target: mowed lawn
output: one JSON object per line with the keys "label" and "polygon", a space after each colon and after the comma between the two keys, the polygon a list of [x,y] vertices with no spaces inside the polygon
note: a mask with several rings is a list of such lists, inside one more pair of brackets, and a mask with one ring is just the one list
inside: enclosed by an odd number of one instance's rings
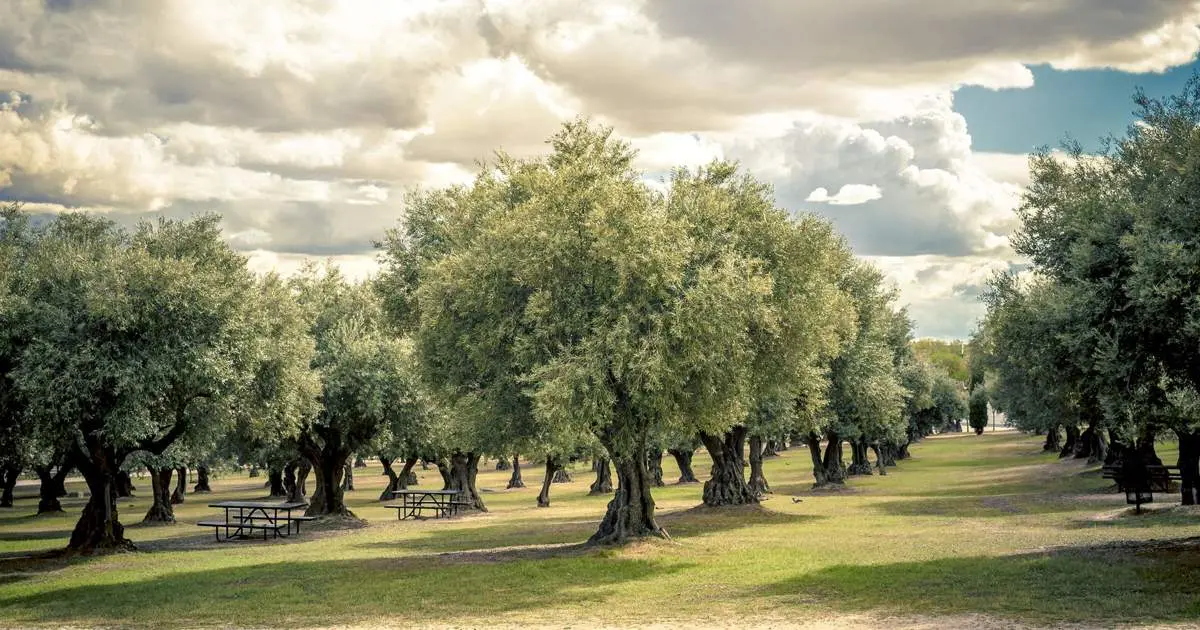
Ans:
{"label": "mowed lawn", "polygon": [[[586,496],[591,476],[584,464],[574,469],[574,483],[553,485],[551,508],[534,507],[542,470],[525,468],[526,490],[503,491],[508,475],[488,464],[479,481],[491,512],[452,519],[401,522],[377,501],[383,482],[378,466],[357,470],[349,504],[369,524],[357,529],[306,532],[288,541],[213,543],[211,532],[193,524],[219,512],[204,505],[211,500],[264,497],[263,480],[239,475],[214,479],[214,495],[190,496],[177,510],[178,525],[142,527],[149,481],[135,479],[139,497],[120,501],[121,516],[140,552],[88,558],[30,559],[28,554],[64,546],[83,499],[65,499],[66,514],[35,518],[36,498],[26,498],[0,513],[0,626],[272,626],[495,626],[783,625],[894,627],[916,624],[947,627],[1070,624],[1107,627],[1117,624],[1186,625],[1200,620],[1200,512],[1176,507],[1177,495],[1162,496],[1149,514],[1133,517],[1095,467],[1041,453],[1039,438],[1002,432],[926,439],[890,475],[853,478],[845,492],[812,492],[808,451],[794,449],[768,461],[766,470],[775,494],[757,508],[702,509],[698,484],[655,489],[660,516],[674,540],[641,542],[613,550],[579,546],[593,532],[609,498]],[[441,485],[436,470],[418,471],[421,485]],[[669,484],[678,476],[669,456],[664,463]],[[703,451],[695,457],[697,474],[708,472]],[[1173,461],[1174,450],[1164,446],[1159,455]]]}

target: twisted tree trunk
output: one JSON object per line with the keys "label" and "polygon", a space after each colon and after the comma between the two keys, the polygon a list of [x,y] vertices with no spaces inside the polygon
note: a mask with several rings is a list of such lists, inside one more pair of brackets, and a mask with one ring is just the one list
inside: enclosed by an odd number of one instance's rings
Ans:
{"label": "twisted tree trunk", "polygon": [[497,457],[495,468],[495,470],[499,471],[503,471],[510,470],[510,464],[507,458],[503,457]]}
{"label": "twisted tree trunk", "polygon": [[648,449],[646,458],[648,475],[652,486],[657,487],[661,487],[665,486],[662,465],[663,453],[662,449],[656,446]]}
{"label": "twisted tree trunk", "polygon": [[352,462],[348,461],[344,464],[343,481],[343,491],[354,491],[353,468]]}
{"label": "twisted tree trunk", "polygon": [[669,538],[665,530],[656,523],[654,516],[655,505],[651,493],[651,481],[645,467],[645,458],[637,455],[630,457],[622,457],[614,461],[618,480],[618,486],[597,532],[589,538],[589,544],[620,544],[633,537],[652,536]]}
{"label": "twisted tree trunk", "polygon": [[523,483],[520,464],[518,455],[514,454],[512,458],[512,473],[505,489],[524,488],[525,484]]}
{"label": "twisted tree trunk", "polygon": [[443,482],[443,489],[447,490],[451,489],[453,484],[449,463],[444,457],[439,457],[436,461],[436,465]]}
{"label": "twisted tree trunk", "polygon": [[1195,505],[1200,504],[1200,431],[1177,431],[1179,448],[1177,463],[1181,473],[1181,505]]}
{"label": "twisted tree trunk", "polygon": [[545,463],[545,474],[541,490],[537,497],[537,507],[550,507],[550,491],[551,485],[558,472],[562,467],[559,458],[547,455]]}
{"label": "twisted tree trunk", "polygon": [[34,469],[40,479],[38,514],[64,511],[58,499],[66,495],[65,484],[65,479],[73,469],[73,465],[60,459],[56,470],[53,474],[51,466],[39,466]]}
{"label": "twisted tree trunk", "polygon": [[606,457],[598,456],[593,459],[593,470],[596,474],[596,478],[589,488],[589,495],[609,494],[613,492],[612,477],[609,461]]}
{"label": "twisted tree trunk", "polygon": [[1046,439],[1043,445],[1043,451],[1052,452],[1059,451],[1062,447],[1058,425],[1055,425],[1050,427],[1046,434]]}
{"label": "twisted tree trunk", "polygon": [[22,469],[19,465],[6,465],[0,468],[0,507],[13,507],[14,501],[14,492],[16,484]]}
{"label": "twisted tree trunk", "polygon": [[466,509],[474,509],[484,512],[488,511],[486,505],[477,489],[476,484],[480,455],[473,452],[456,452],[451,458],[451,468],[452,484],[451,489],[457,490],[461,493],[458,500],[467,503]]}
{"label": "twisted tree trunk", "polygon": [[705,505],[714,506],[740,505],[758,503],[758,498],[746,483],[742,461],[742,453],[746,432],[745,427],[738,425],[726,432],[723,439],[711,434],[701,433],[700,438],[711,458],[713,463],[710,479],[705,482],[703,489],[703,501]]}
{"label": "twisted tree trunk", "polygon": [[681,474],[677,483],[681,484],[692,483],[700,483],[696,476],[692,467],[693,451],[678,449],[670,449],[668,452],[674,457]]}
{"label": "twisted tree trunk", "polygon": [[558,465],[553,476],[552,483],[569,483],[573,482],[573,478],[562,461],[558,459]]}
{"label": "twisted tree trunk", "polygon": [[813,465],[814,487],[822,487],[828,483],[821,455],[820,438],[814,431],[807,436],[805,441],[808,446]]}
{"label": "twisted tree trunk", "polygon": [[843,439],[835,432],[830,431],[827,436],[827,442],[822,463],[826,484],[844,485],[846,478],[846,468],[843,462],[843,455],[841,445]]}
{"label": "twisted tree trunk", "polygon": [[119,470],[115,475],[116,486],[115,490],[118,498],[124,498],[133,497],[133,492],[137,489],[133,486],[131,476],[127,471]]}
{"label": "twisted tree trunk", "polygon": [[1073,423],[1069,423],[1065,425],[1066,440],[1059,454],[1059,458],[1066,458],[1074,455],[1078,445],[1080,433],[1077,425]]}
{"label": "twisted tree trunk", "polygon": [[885,458],[883,454],[887,449],[886,444],[881,448],[878,442],[874,442],[869,445],[871,450],[875,453],[876,461],[876,466],[881,476],[887,475]]}
{"label": "twisted tree trunk", "polygon": [[367,463],[364,458],[360,456],[356,456],[354,460],[354,468],[364,468],[368,467]]}
{"label": "twisted tree trunk", "polygon": [[72,459],[87,483],[90,495],[79,520],[73,530],[68,546],[68,551],[90,553],[99,550],[117,549],[128,550],[136,549],[134,544],[123,536],[124,529],[118,518],[117,499],[118,474],[122,458],[112,449],[89,443],[87,452],[77,446]]}
{"label": "twisted tree trunk", "polygon": [[188,468],[185,466],[180,466],[176,468],[176,486],[169,501],[173,504],[181,504],[185,502],[185,496],[187,485],[187,476]]}
{"label": "twisted tree trunk", "polygon": [[867,444],[864,436],[850,442],[852,453],[852,463],[846,472],[850,475],[871,475],[872,471],[867,454]]}
{"label": "twisted tree trunk", "polygon": [[751,435],[749,439],[749,450],[750,478],[747,484],[750,490],[760,499],[766,494],[770,492],[770,488],[763,471],[764,443],[761,437]]}
{"label": "twisted tree trunk", "polygon": [[280,468],[271,467],[268,471],[269,496],[273,498],[276,497],[285,497],[289,494],[284,481],[284,471]]}
{"label": "twisted tree trunk", "polygon": [[778,448],[776,440],[765,440],[762,456],[764,458],[777,457],[779,450],[785,450],[785,448]]}
{"label": "twisted tree trunk", "polygon": [[207,465],[202,464],[197,467],[197,482],[193,488],[193,492],[197,494],[204,493],[211,493],[211,488],[209,482],[209,469]]}
{"label": "twisted tree trunk", "polygon": [[309,516],[319,516],[328,515],[354,517],[354,513],[345,506],[342,479],[344,474],[349,453],[336,449],[318,456],[317,461],[311,461],[313,471],[316,477],[316,487],[310,499],[309,505],[305,513]]}
{"label": "twisted tree trunk", "polygon": [[170,500],[171,486],[171,479],[174,472],[173,468],[168,466],[157,469],[147,467],[150,476],[152,492],[152,499],[151,504],[142,522],[147,524],[160,523],[167,524],[176,522]]}

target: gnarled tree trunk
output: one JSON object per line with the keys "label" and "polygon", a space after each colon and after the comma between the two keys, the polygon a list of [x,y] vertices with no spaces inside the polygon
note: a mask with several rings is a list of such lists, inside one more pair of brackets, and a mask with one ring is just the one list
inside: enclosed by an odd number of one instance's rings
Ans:
{"label": "gnarled tree trunk", "polygon": [[503,471],[510,470],[511,466],[507,458],[505,457],[497,457],[495,468],[496,471]]}
{"label": "gnarled tree trunk", "polygon": [[354,459],[354,468],[366,468],[368,465],[364,458],[360,456],[356,456]]}
{"label": "gnarled tree trunk", "polygon": [[1074,455],[1078,446],[1080,433],[1077,425],[1072,422],[1065,425],[1066,439],[1059,454],[1059,458],[1066,458]]}
{"label": "gnarled tree trunk", "polygon": [[651,485],[648,473],[645,468],[645,458],[641,456],[619,458],[614,461],[618,482],[613,499],[609,502],[604,519],[602,520],[597,532],[590,537],[588,542],[592,544],[620,544],[633,537],[652,536],[669,538],[665,530],[656,523],[654,516],[655,505],[651,493]]}
{"label": "gnarled tree trunk", "polygon": [[211,493],[211,489],[209,481],[209,469],[207,465],[202,464],[197,467],[197,482],[193,488],[193,492],[197,494],[204,493]]}
{"label": "gnarled tree trunk", "polygon": [[133,485],[131,475],[125,470],[118,470],[115,477],[116,485],[115,490],[118,498],[125,498],[132,497],[133,493],[136,489]]}
{"label": "gnarled tree trunk", "polygon": [[593,459],[593,470],[596,474],[596,478],[589,488],[589,495],[609,494],[613,492],[612,477],[609,461],[606,456],[598,456]]}
{"label": "gnarled tree trunk", "polygon": [[764,443],[760,437],[751,435],[749,439],[749,450],[750,478],[747,484],[749,488],[757,497],[761,498],[766,494],[770,492],[770,488],[763,471]]}
{"label": "gnarled tree trunk", "polygon": [[677,483],[681,484],[692,483],[700,483],[696,476],[692,467],[693,451],[681,449],[670,449],[668,452],[674,457],[681,474]]}
{"label": "gnarled tree trunk", "polygon": [[1181,505],[1195,505],[1200,504],[1200,431],[1187,432],[1183,431],[1177,431],[1179,441],[1178,464],[1181,474]]}
{"label": "gnarled tree trunk", "polygon": [[865,438],[861,437],[850,442],[852,453],[852,463],[846,472],[850,475],[871,475],[872,471],[867,452],[868,448]]}
{"label": "gnarled tree trunk", "polygon": [[68,462],[64,462],[60,459],[57,465],[57,469],[52,474],[50,466],[44,466],[34,467],[40,481],[38,514],[64,511],[58,499],[66,495],[65,479],[74,467]]}
{"label": "gnarled tree trunk", "polygon": [[821,487],[826,485],[827,481],[821,455],[820,436],[813,431],[807,437],[805,441],[808,447],[813,465],[814,487]]}
{"label": "gnarled tree trunk", "polygon": [[13,507],[15,486],[22,469],[19,465],[6,465],[0,468],[0,507]]}
{"label": "gnarled tree trunk", "polygon": [[1059,451],[1062,447],[1060,434],[1058,426],[1056,425],[1050,427],[1046,434],[1046,439],[1043,445],[1043,451],[1052,452]]}
{"label": "gnarled tree trunk", "polygon": [[554,473],[552,481],[554,483],[569,483],[573,482],[573,479],[565,464],[561,459],[558,459],[558,465]]}
{"label": "gnarled tree trunk", "polygon": [[353,467],[351,462],[348,459],[344,466],[343,479],[342,483],[343,491],[354,491]]}
{"label": "gnarled tree trunk", "polygon": [[119,522],[117,506],[117,480],[121,459],[113,450],[89,443],[87,452],[77,449],[72,459],[88,485],[90,496],[72,533],[68,546],[69,551],[88,553],[98,550],[109,550],[114,549],[131,550],[135,548],[132,542],[125,538],[123,525]]}
{"label": "gnarled tree trunk", "polygon": [[711,478],[703,485],[703,501],[705,505],[714,506],[740,505],[758,503],[758,498],[746,483],[742,462],[742,452],[746,434],[746,428],[739,425],[726,432],[723,439],[717,436],[705,433],[699,435],[713,462]]}
{"label": "gnarled tree trunk", "polygon": [[185,502],[185,496],[187,485],[187,476],[188,468],[185,466],[180,466],[176,468],[176,485],[174,490],[171,495],[170,502],[173,504],[181,504]]}
{"label": "gnarled tree trunk", "polygon": [[827,442],[822,463],[826,484],[844,485],[846,478],[846,473],[841,445],[843,440],[837,433],[830,431],[827,435]]}
{"label": "gnarled tree trunk", "polygon": [[345,506],[342,481],[350,454],[347,450],[338,448],[316,449],[311,447],[305,450],[316,477],[316,487],[311,497],[305,514],[309,516],[337,516],[354,517],[354,513]]}
{"label": "gnarled tree trunk", "polygon": [[550,491],[551,485],[559,470],[563,469],[559,458],[547,455],[545,463],[545,473],[541,490],[537,497],[537,507],[550,507]]}
{"label": "gnarled tree trunk", "polygon": [[488,511],[486,506],[476,486],[476,481],[478,470],[479,454],[472,452],[456,452],[451,458],[451,489],[461,492],[457,500],[467,503],[466,509],[474,509],[484,512]]}
{"label": "gnarled tree trunk", "polygon": [[443,489],[447,490],[451,489],[453,484],[449,463],[444,457],[439,457],[436,461],[436,465],[443,482]]}
{"label": "gnarled tree trunk", "polygon": [[150,476],[152,492],[152,499],[151,504],[142,522],[152,524],[157,523],[165,524],[174,523],[175,519],[170,499],[171,489],[171,479],[175,469],[169,466],[156,469],[147,467]]}
{"label": "gnarled tree trunk", "polygon": [[661,487],[665,486],[663,475],[662,461],[663,457],[663,450],[657,446],[647,449],[647,470],[652,487]]}
{"label": "gnarled tree trunk", "polygon": [[268,471],[269,497],[285,497],[289,494],[284,481],[284,472],[282,468],[271,467]]}
{"label": "gnarled tree trunk", "polygon": [[885,457],[883,453],[887,450],[887,446],[883,444],[882,449],[878,442],[874,442],[869,445],[871,450],[875,453],[876,461],[876,467],[878,468],[880,476],[887,475]]}
{"label": "gnarled tree trunk", "polygon": [[786,447],[779,447],[780,443],[775,440],[765,440],[762,456],[763,458],[778,457],[778,451],[782,450],[786,450]]}
{"label": "gnarled tree trunk", "polygon": [[524,488],[525,484],[523,483],[520,464],[518,455],[514,454],[512,458],[512,473],[505,489]]}

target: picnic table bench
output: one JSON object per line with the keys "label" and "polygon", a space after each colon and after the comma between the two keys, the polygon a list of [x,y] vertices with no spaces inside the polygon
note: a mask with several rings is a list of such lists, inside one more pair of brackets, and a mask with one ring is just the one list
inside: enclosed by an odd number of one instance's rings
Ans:
{"label": "picnic table bench", "polygon": [[316,520],[314,516],[292,516],[292,511],[305,508],[307,504],[299,502],[221,501],[208,505],[211,507],[224,509],[225,517],[223,521],[214,520],[197,522],[197,526],[212,527],[217,541],[222,541],[221,534],[224,530],[225,540],[236,538],[242,539],[249,538],[256,532],[262,531],[264,541],[270,536],[275,538],[286,537],[293,533],[299,533],[301,522]]}
{"label": "picnic table bench", "polygon": [[467,503],[459,500],[461,492],[456,490],[403,489],[392,491],[392,496],[401,498],[401,504],[387,504],[382,507],[398,510],[398,519],[403,520],[409,518],[423,518],[426,512],[432,512],[435,518],[454,516],[460,508],[467,507]]}

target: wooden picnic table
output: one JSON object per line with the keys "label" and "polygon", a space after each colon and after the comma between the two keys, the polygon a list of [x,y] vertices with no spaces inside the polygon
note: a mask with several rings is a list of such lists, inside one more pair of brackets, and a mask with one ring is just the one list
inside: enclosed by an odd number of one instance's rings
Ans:
{"label": "wooden picnic table", "polygon": [[456,500],[462,493],[457,490],[404,489],[392,491],[392,495],[401,499],[401,504],[392,504],[383,506],[398,510],[398,516],[400,520],[410,518],[421,518],[425,510],[433,511],[435,518],[450,516],[456,513],[462,503]]}
{"label": "wooden picnic table", "polygon": [[217,540],[221,541],[221,531],[224,530],[226,540],[233,538],[249,538],[255,531],[262,531],[264,540],[272,533],[274,538],[285,537],[293,533],[292,528],[295,527],[295,533],[299,533],[301,521],[314,520],[314,517],[300,516],[292,516],[292,511],[308,507],[302,502],[221,501],[207,505],[211,507],[224,509],[225,517],[224,521],[201,521],[196,525],[209,527],[213,527]]}

